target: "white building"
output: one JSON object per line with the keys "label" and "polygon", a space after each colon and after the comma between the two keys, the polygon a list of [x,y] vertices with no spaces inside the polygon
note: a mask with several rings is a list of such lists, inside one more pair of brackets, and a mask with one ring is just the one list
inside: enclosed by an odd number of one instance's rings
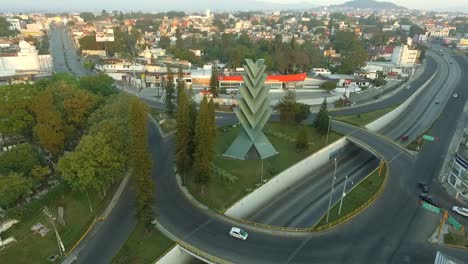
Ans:
{"label": "white building", "polygon": [[0,53],[0,78],[4,80],[9,79],[17,79],[20,77],[24,77],[29,80],[35,78],[49,76],[52,74],[52,57],[49,55],[38,55],[38,52],[34,46],[25,41],[21,41],[19,44],[19,51],[12,51]]}
{"label": "white building", "polygon": [[390,61],[396,65],[415,65],[420,51],[418,50],[411,50],[408,45],[405,45],[396,47],[395,48],[392,55],[392,60]]}
{"label": "white building", "polygon": [[10,24],[10,25],[9,29],[12,30],[18,30],[18,32],[21,28],[21,24],[19,19],[15,18],[6,18],[7,22],[11,23]]}

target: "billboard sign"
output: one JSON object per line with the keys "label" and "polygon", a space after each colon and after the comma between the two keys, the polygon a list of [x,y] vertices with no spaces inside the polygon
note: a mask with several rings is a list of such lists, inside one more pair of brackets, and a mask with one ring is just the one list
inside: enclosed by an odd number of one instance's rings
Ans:
{"label": "billboard sign", "polygon": [[113,42],[114,40],[114,33],[113,29],[103,29],[96,32],[96,42]]}

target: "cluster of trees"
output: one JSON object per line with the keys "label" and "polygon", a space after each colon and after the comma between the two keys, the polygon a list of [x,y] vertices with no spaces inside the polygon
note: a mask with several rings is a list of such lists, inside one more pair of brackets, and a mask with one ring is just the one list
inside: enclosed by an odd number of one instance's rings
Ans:
{"label": "cluster of trees", "polygon": [[364,66],[368,58],[368,54],[362,42],[357,38],[355,33],[350,31],[337,31],[332,42],[334,47],[342,56],[341,65],[337,68],[338,72],[348,74],[352,73],[354,71],[359,69]]}
{"label": "cluster of trees", "polygon": [[214,147],[216,135],[215,116],[215,109],[213,101],[208,102],[206,96],[202,100],[197,113],[195,102],[193,102],[187,94],[186,88],[179,90],[178,99],[178,105],[176,117],[177,122],[176,143],[175,158],[176,162],[177,172],[182,176],[184,184],[187,182],[187,177],[193,177],[194,182],[200,184],[202,193],[203,193],[205,185],[209,182],[212,174],[211,168],[214,152]]}
{"label": "cluster of trees", "polygon": [[[49,80],[42,80],[33,85],[28,84],[4,86],[0,87],[0,102],[2,106],[0,110],[0,133],[4,142],[26,142],[0,156],[0,187],[1,206],[10,206],[20,198],[41,185],[55,168],[55,162],[65,150],[73,149],[79,141],[81,137],[88,128],[88,120],[91,115],[98,107],[103,99],[97,94],[90,92],[91,86],[84,85],[80,86],[78,81],[69,75],[58,74]],[[103,76],[95,76],[94,79],[98,85],[91,88],[98,89],[105,86],[112,86],[108,83],[100,82]]]}
{"label": "cluster of trees", "polygon": [[[176,44],[168,50],[178,58],[188,60],[195,64],[201,64],[216,61],[226,62],[229,67],[241,67],[243,62],[246,58],[257,59],[264,58],[267,66],[270,70],[285,74],[309,71],[313,67],[323,67],[326,63],[319,49],[314,46],[310,40],[301,45],[299,45],[294,37],[288,42],[284,43],[281,35],[277,35],[273,41],[264,40],[256,41],[252,41],[246,33],[242,34],[238,37],[232,34],[219,34],[214,36],[211,40],[190,38],[182,39],[179,32]],[[203,50],[203,55],[201,58],[193,55],[188,49],[199,49]],[[168,44],[159,43],[161,47],[165,48]]]}
{"label": "cluster of trees", "polygon": [[10,30],[11,23],[10,25],[9,21],[8,23],[5,17],[0,17],[0,37],[13,37],[20,33],[16,30]]}
{"label": "cluster of trees", "polygon": [[74,189],[85,192],[94,191],[105,195],[111,185],[123,175],[131,170],[134,179],[137,201],[137,218],[148,226],[152,217],[153,187],[150,175],[152,166],[151,158],[147,144],[147,129],[146,125],[147,109],[137,98],[118,94],[112,79],[105,75],[87,76],[78,80],[66,74],[56,74],[49,80],[42,80],[33,85],[21,85],[1,86],[0,91],[0,133],[4,142],[25,142],[0,156],[0,206],[7,207],[13,205],[22,197],[28,194],[47,180],[49,175],[57,170],[64,181]]}

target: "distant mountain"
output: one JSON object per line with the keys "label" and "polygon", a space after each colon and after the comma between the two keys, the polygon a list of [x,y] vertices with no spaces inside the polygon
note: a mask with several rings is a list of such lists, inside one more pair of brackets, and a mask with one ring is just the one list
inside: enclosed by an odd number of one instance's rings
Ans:
{"label": "distant mountain", "polygon": [[340,8],[371,9],[406,9],[405,7],[399,6],[393,3],[389,2],[381,2],[373,0],[352,0],[354,1],[349,1],[345,3],[344,4],[331,6],[332,7]]}

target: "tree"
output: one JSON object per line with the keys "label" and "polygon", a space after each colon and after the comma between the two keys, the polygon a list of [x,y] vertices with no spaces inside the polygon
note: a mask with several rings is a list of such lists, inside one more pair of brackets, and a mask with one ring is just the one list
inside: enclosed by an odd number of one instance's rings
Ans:
{"label": "tree", "polygon": [[91,76],[85,76],[80,78],[79,81],[79,88],[83,89],[95,94],[103,96],[110,96],[110,95],[118,93],[118,91],[115,85],[114,79],[113,79],[107,75],[103,74],[97,74],[99,75]]}
{"label": "tree", "polygon": [[166,113],[171,117],[175,116],[174,115],[174,109],[175,107],[173,102],[174,92],[174,79],[173,74],[170,68],[168,66],[167,71],[167,79],[165,88],[166,96],[165,94]]}
{"label": "tree", "polygon": [[95,15],[93,13],[89,12],[84,12],[80,13],[80,16],[84,21],[85,22],[93,21],[95,19]]}
{"label": "tree", "polygon": [[152,208],[154,196],[153,194],[154,184],[151,178],[152,163],[151,156],[148,150],[147,109],[145,105],[135,97],[130,102],[130,118],[131,144],[132,148],[131,155],[131,162],[133,170],[133,177],[135,181],[136,197],[136,215],[139,222],[145,225],[146,228],[150,228],[153,216],[153,212]]}
{"label": "tree", "polygon": [[32,180],[24,177],[17,173],[11,173],[8,175],[0,177],[0,207],[6,207],[11,205],[20,198],[25,195],[29,193],[32,187]]}
{"label": "tree", "polygon": [[329,124],[330,120],[329,113],[327,109],[327,102],[326,98],[325,98],[317,115],[314,125],[318,132],[322,134],[326,134],[328,131]]}
{"label": "tree", "polygon": [[300,129],[298,134],[297,135],[295,145],[296,143],[296,149],[300,152],[307,150],[309,148],[308,141],[308,132],[306,127],[305,126]]}
{"label": "tree", "polygon": [[191,133],[191,129],[192,123],[190,111],[189,101],[187,97],[185,89],[182,89],[178,97],[178,106],[176,116],[176,135],[175,160],[177,171],[182,177],[184,185],[186,175],[190,170],[192,166],[192,158],[190,147],[193,143],[191,142],[193,138]]}
{"label": "tree", "polygon": [[99,48],[99,46],[97,42],[96,41],[96,37],[94,32],[93,34],[85,36],[79,39],[80,49],[81,51],[86,50],[98,50]]}
{"label": "tree", "polygon": [[296,104],[295,111],[295,116],[294,118],[296,123],[300,124],[300,123],[306,119],[307,119],[310,114],[310,109],[309,105],[297,102]]}
{"label": "tree", "polygon": [[178,71],[178,75],[177,90],[177,99],[179,95],[179,93],[183,90],[185,90],[185,85],[184,76],[183,72],[182,67],[179,67]]}
{"label": "tree", "polygon": [[18,173],[25,176],[29,176],[33,168],[41,164],[40,156],[34,146],[30,144],[22,144],[17,146],[11,150],[1,155],[0,156],[0,174],[4,175],[8,174],[12,172]]}
{"label": "tree", "polygon": [[52,155],[52,156],[57,157],[59,153],[63,150],[65,142],[65,127],[60,112],[54,109],[52,93],[44,91],[33,100],[31,108],[35,116],[37,123],[34,129],[34,135],[38,138],[40,145]]}
{"label": "tree", "polygon": [[0,17],[0,37],[12,37],[16,36],[19,32],[16,30],[10,30],[10,28],[11,24],[7,21],[5,17]]}
{"label": "tree", "polygon": [[219,89],[218,75],[217,65],[215,64],[212,65],[212,69],[209,86],[210,92],[213,96],[214,97],[218,97],[219,93],[218,89]]}
{"label": "tree", "polygon": [[213,129],[211,126],[212,123],[207,100],[205,96],[201,103],[197,118],[195,132],[195,152],[194,159],[195,182],[201,185],[201,192],[204,193],[204,186],[209,182],[211,175],[211,165],[213,157],[213,150],[214,138],[211,137]]}
{"label": "tree", "polygon": [[160,39],[158,46],[163,49],[169,49],[171,45],[171,41],[169,37],[165,36],[161,36]]}
{"label": "tree", "polygon": [[320,86],[320,88],[325,90],[330,91],[336,88],[337,87],[336,82],[330,81],[329,81],[322,83]]}
{"label": "tree", "polygon": [[288,123],[293,121],[295,117],[296,109],[296,96],[295,91],[291,90],[287,90],[285,94],[281,100],[280,100],[276,106],[280,114],[280,121],[284,123]]}

